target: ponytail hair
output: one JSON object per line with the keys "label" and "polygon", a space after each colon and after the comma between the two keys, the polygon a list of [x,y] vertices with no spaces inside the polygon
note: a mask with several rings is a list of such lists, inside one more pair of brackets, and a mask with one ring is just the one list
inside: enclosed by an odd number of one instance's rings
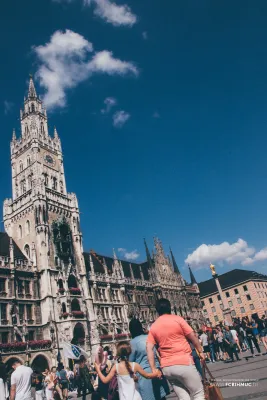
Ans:
{"label": "ponytail hair", "polygon": [[134,378],[134,373],[129,362],[129,357],[131,353],[131,347],[129,343],[127,342],[120,342],[117,346],[117,356],[119,357],[120,361],[124,361],[125,363],[126,368],[129,373],[129,375],[132,377],[130,378]]}

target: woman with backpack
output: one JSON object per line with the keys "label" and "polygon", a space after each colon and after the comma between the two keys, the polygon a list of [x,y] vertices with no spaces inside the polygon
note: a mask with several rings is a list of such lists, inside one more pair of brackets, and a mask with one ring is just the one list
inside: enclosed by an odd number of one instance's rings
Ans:
{"label": "woman with backpack", "polygon": [[67,372],[64,368],[63,364],[59,362],[56,374],[58,380],[58,384],[61,390],[62,394],[63,400],[65,400],[68,398],[69,380],[68,382]]}
{"label": "woman with backpack", "polygon": [[[142,376],[148,379],[160,378],[162,374],[159,370],[157,372],[151,373],[146,372],[138,363],[133,362],[129,362],[129,358],[131,354],[131,345],[127,342],[120,342],[117,347],[117,357],[119,358],[120,362],[114,365],[109,373],[105,378],[101,371],[100,364],[95,363],[95,368],[99,377],[103,383],[107,383],[114,379],[115,375],[117,380],[118,388],[118,394],[120,400],[142,400],[140,394],[137,390],[135,384],[137,380],[136,373],[138,373]],[[116,396],[115,390],[113,397],[115,400]]]}

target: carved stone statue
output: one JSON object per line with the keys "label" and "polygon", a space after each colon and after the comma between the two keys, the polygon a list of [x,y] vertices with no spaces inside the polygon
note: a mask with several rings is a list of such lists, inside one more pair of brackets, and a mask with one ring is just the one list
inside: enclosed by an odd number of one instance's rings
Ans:
{"label": "carved stone statue", "polygon": [[213,276],[217,275],[216,274],[215,266],[211,264],[210,263],[210,268]]}
{"label": "carved stone statue", "polygon": [[18,321],[18,308],[16,302],[17,301],[13,301],[12,306],[11,304],[10,314],[12,318],[12,325],[17,325]]}

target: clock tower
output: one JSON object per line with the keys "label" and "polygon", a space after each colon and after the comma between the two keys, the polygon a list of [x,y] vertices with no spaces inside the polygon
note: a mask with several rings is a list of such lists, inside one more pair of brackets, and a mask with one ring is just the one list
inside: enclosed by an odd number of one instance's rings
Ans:
{"label": "clock tower", "polygon": [[24,101],[23,109],[20,113],[21,134],[18,139],[14,130],[11,144],[12,198],[4,201],[4,224],[6,232],[17,244],[32,265],[35,270],[39,285],[40,308],[42,320],[41,327],[46,339],[51,331],[51,324],[56,326],[58,342],[84,339],[84,344],[87,351],[98,343],[98,338],[92,300],[89,290],[83,254],[82,235],[80,228],[80,216],[77,198],[74,193],[67,193],[64,170],[61,142],[55,127],[53,137],[49,135],[46,111],[41,100],[37,95],[32,77],[30,78],[28,94]]}

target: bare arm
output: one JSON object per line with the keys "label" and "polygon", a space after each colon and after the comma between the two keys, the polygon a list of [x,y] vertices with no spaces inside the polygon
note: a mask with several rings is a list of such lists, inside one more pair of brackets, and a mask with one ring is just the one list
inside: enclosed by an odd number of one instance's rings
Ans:
{"label": "bare arm", "polygon": [[148,359],[150,367],[151,367],[152,372],[155,372],[156,370],[155,360],[154,353],[153,348],[154,350],[154,344],[152,343],[147,342],[146,344],[147,354]]}
{"label": "bare arm", "polygon": [[104,384],[106,384],[111,381],[111,380],[114,376],[116,372],[116,366],[115,364],[109,373],[106,377],[102,374],[100,367],[98,364],[95,364],[95,368],[98,375],[101,380]]}
{"label": "bare arm", "polygon": [[190,332],[186,337],[188,341],[189,340],[193,345],[199,354],[199,356],[201,359],[205,359],[205,356],[204,358],[202,347],[197,337],[196,337],[194,332]]}
{"label": "bare arm", "polygon": [[11,385],[10,396],[10,400],[15,400],[16,390],[16,385],[14,384]]}
{"label": "bare arm", "polygon": [[137,363],[135,363],[135,372],[138,372],[139,374],[147,379],[158,378],[156,377],[161,377],[161,372],[159,370],[155,369],[155,371],[151,373],[149,373],[145,372],[141,366]]}

